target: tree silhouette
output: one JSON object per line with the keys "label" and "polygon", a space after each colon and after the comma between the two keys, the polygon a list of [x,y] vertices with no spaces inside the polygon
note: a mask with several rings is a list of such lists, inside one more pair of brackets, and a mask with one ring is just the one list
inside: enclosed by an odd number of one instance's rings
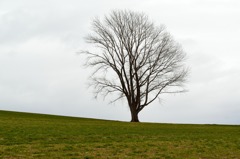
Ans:
{"label": "tree silhouette", "polygon": [[113,93],[117,93],[117,98],[114,98],[113,102],[123,98],[127,100],[131,113],[131,122],[139,122],[138,115],[141,110],[160,97],[160,94],[167,93],[178,93],[184,91],[184,85],[188,73],[187,68],[184,67],[185,54],[182,50],[180,45],[174,41],[170,34],[166,31],[164,26],[155,26],[145,14],[129,11],[113,11],[110,15],[105,17],[102,21],[97,18],[92,21],[92,30],[93,32],[86,37],[86,43],[94,44],[95,48],[93,51],[82,51],[82,53],[87,55],[86,66],[93,67],[94,71],[91,77],[91,86],[93,86],[95,90],[96,96],[101,95],[106,96]]}

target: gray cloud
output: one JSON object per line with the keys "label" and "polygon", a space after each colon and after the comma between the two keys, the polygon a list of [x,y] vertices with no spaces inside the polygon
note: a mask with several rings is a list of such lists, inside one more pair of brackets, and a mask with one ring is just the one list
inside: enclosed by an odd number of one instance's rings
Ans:
{"label": "gray cloud", "polygon": [[86,85],[89,71],[82,67],[84,59],[76,54],[77,51],[91,47],[84,43],[83,37],[90,32],[90,23],[93,17],[97,16],[102,17],[114,9],[128,9],[145,12],[157,24],[165,24],[168,30],[183,47],[188,57],[186,64],[191,68],[191,74],[189,78],[188,87],[189,92],[181,95],[164,95],[161,103],[155,102],[140,113],[140,121],[160,122],[193,123],[211,123],[240,124],[239,114],[240,110],[239,89],[240,74],[239,51],[238,44],[240,40],[239,2],[235,0],[229,1],[224,0],[220,1],[192,0],[177,1],[157,0],[150,1],[144,0],[140,2],[136,0],[130,1],[126,0],[120,1],[101,0],[77,1],[78,0],[62,1],[51,0],[47,1],[36,1],[24,0],[20,2],[15,0],[11,1],[3,0],[0,5],[0,110],[13,110],[88,117],[118,120],[128,121],[130,117],[129,111],[125,102],[120,102],[110,105],[101,99],[95,100]]}

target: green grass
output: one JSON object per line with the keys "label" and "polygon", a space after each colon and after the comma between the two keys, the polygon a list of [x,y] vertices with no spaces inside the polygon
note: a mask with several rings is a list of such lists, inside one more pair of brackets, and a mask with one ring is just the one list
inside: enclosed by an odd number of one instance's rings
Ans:
{"label": "green grass", "polygon": [[0,158],[6,159],[21,158],[86,158],[152,158],[177,159],[184,158],[197,159],[201,158],[208,159],[214,158],[218,159],[225,158],[240,158],[240,126],[208,125],[193,125],[171,124],[139,123],[133,123],[110,121],[68,117],[22,113],[4,111],[0,111]]}

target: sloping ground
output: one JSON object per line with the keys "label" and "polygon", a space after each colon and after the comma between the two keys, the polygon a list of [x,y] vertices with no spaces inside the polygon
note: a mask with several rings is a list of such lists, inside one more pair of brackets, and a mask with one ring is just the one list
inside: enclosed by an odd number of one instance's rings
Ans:
{"label": "sloping ground", "polygon": [[0,111],[0,158],[7,159],[18,158],[178,158],[209,158],[240,158],[240,126],[206,125],[192,125],[170,124],[134,123],[98,120],[92,119],[78,118],[58,116]]}

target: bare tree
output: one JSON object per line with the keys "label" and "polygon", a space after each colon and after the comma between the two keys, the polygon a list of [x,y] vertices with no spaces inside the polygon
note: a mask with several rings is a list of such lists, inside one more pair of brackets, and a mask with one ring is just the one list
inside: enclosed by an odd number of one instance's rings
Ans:
{"label": "bare tree", "polygon": [[185,54],[182,50],[180,45],[174,41],[170,35],[163,26],[158,27],[154,25],[145,14],[128,11],[113,11],[110,15],[105,17],[103,21],[97,18],[92,21],[92,31],[94,32],[86,37],[86,41],[91,44],[95,44],[95,50],[91,51],[82,51],[82,53],[87,55],[87,60],[86,65],[94,68],[94,71],[91,77],[92,85],[96,91],[96,96],[101,95],[106,96],[113,93],[117,93],[117,98],[112,101],[113,102],[126,97],[131,113],[131,122],[139,122],[138,115],[141,110],[160,97],[159,95],[165,93],[176,93],[184,91],[183,84],[185,83],[188,71],[183,64],[185,58]]}

